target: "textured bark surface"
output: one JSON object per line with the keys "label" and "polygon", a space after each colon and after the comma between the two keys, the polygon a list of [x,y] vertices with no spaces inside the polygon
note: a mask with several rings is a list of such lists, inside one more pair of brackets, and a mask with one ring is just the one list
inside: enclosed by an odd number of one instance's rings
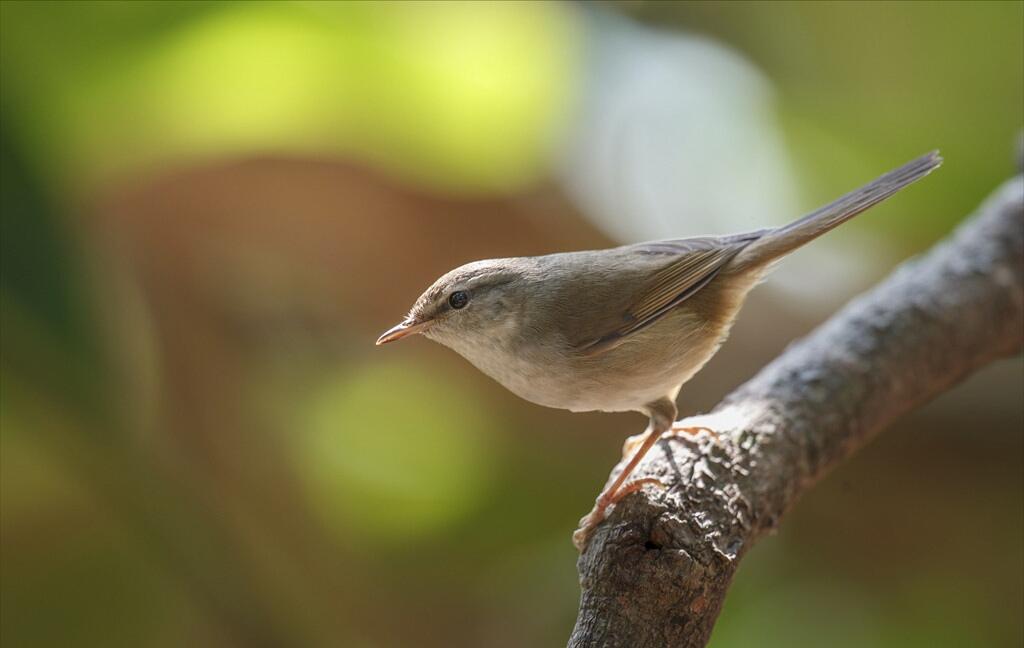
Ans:
{"label": "textured bark surface", "polygon": [[707,642],[739,560],[760,536],[772,529],[804,490],[897,417],[948,389],[976,369],[996,359],[1018,353],[1024,341],[1024,177],[1018,176],[1001,187],[951,236],[922,257],[906,263],[881,284],[855,300],[802,341],[796,343],[708,414],[686,420],[719,431],[718,441],[706,435],[660,440],[634,476],[659,478],[671,487],[664,491],[649,487],[624,499],[595,533],[578,563],[582,592],[578,619],[568,645],[572,647],[699,647]]}

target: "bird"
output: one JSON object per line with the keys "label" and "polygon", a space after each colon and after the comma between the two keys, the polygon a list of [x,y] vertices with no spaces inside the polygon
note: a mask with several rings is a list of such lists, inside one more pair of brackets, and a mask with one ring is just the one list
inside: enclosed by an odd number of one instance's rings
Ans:
{"label": "bird", "polygon": [[652,446],[665,435],[716,433],[711,429],[675,427],[678,392],[723,345],[748,293],[780,259],[932,172],[943,162],[936,150],[889,172],[787,225],[725,236],[704,236],[644,242],[606,249],[476,261],[460,266],[441,276],[421,294],[403,320],[376,339],[377,346],[418,334],[448,347],[516,395],[542,406],[573,411],[638,412],[649,418],[641,441],[625,447],[623,456],[633,455],[614,481],[602,491],[572,537],[581,552],[614,503],[655,479],[627,481]]}

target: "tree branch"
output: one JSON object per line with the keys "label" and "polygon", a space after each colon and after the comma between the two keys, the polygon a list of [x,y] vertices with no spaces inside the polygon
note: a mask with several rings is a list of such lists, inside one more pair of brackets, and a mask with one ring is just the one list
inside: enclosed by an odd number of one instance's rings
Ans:
{"label": "tree branch", "polygon": [[569,647],[697,647],[706,645],[738,562],[759,537],[774,527],[797,498],[827,472],[900,415],[938,395],[982,365],[1020,351],[1024,342],[1024,177],[1018,176],[1001,187],[951,236],[922,257],[906,263],[881,284],[855,300],[802,341],[793,345],[751,380],[733,392],[709,414],[687,420],[687,424],[707,426],[720,432],[717,442],[709,436],[663,439],[637,472],[637,476],[654,476],[671,486],[665,491],[649,488],[623,499],[594,535],[578,563],[582,593],[578,618]]}

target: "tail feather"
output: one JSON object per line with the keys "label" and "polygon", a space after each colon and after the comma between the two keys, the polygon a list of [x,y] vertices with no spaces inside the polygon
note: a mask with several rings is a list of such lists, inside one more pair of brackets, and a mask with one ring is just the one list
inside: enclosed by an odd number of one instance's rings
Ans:
{"label": "tail feather", "polygon": [[868,184],[845,195],[825,206],[785,226],[767,231],[763,236],[746,247],[729,263],[730,269],[744,269],[767,265],[891,196],[910,184],[925,176],[941,164],[942,160],[937,151],[933,151],[881,176]]}

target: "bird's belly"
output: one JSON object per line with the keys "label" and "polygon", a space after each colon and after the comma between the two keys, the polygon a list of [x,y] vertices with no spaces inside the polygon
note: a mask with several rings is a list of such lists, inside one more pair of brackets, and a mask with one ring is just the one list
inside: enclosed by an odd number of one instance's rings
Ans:
{"label": "bird's belly", "polygon": [[499,354],[467,355],[473,364],[517,395],[536,404],[574,411],[644,411],[646,405],[664,397],[675,398],[680,386],[692,377],[716,351],[725,333],[717,327],[695,324],[685,312],[669,315],[652,326],[635,334],[620,345],[595,356],[582,356],[574,352],[555,353],[550,345],[541,354],[529,348]]}
{"label": "bird's belly", "polygon": [[509,353],[502,357],[492,356],[474,358],[467,357],[477,368],[498,382],[504,387],[521,398],[540,405],[560,409],[574,409],[572,405],[574,398],[572,387],[573,376],[571,367],[562,362],[534,362],[527,354]]}

